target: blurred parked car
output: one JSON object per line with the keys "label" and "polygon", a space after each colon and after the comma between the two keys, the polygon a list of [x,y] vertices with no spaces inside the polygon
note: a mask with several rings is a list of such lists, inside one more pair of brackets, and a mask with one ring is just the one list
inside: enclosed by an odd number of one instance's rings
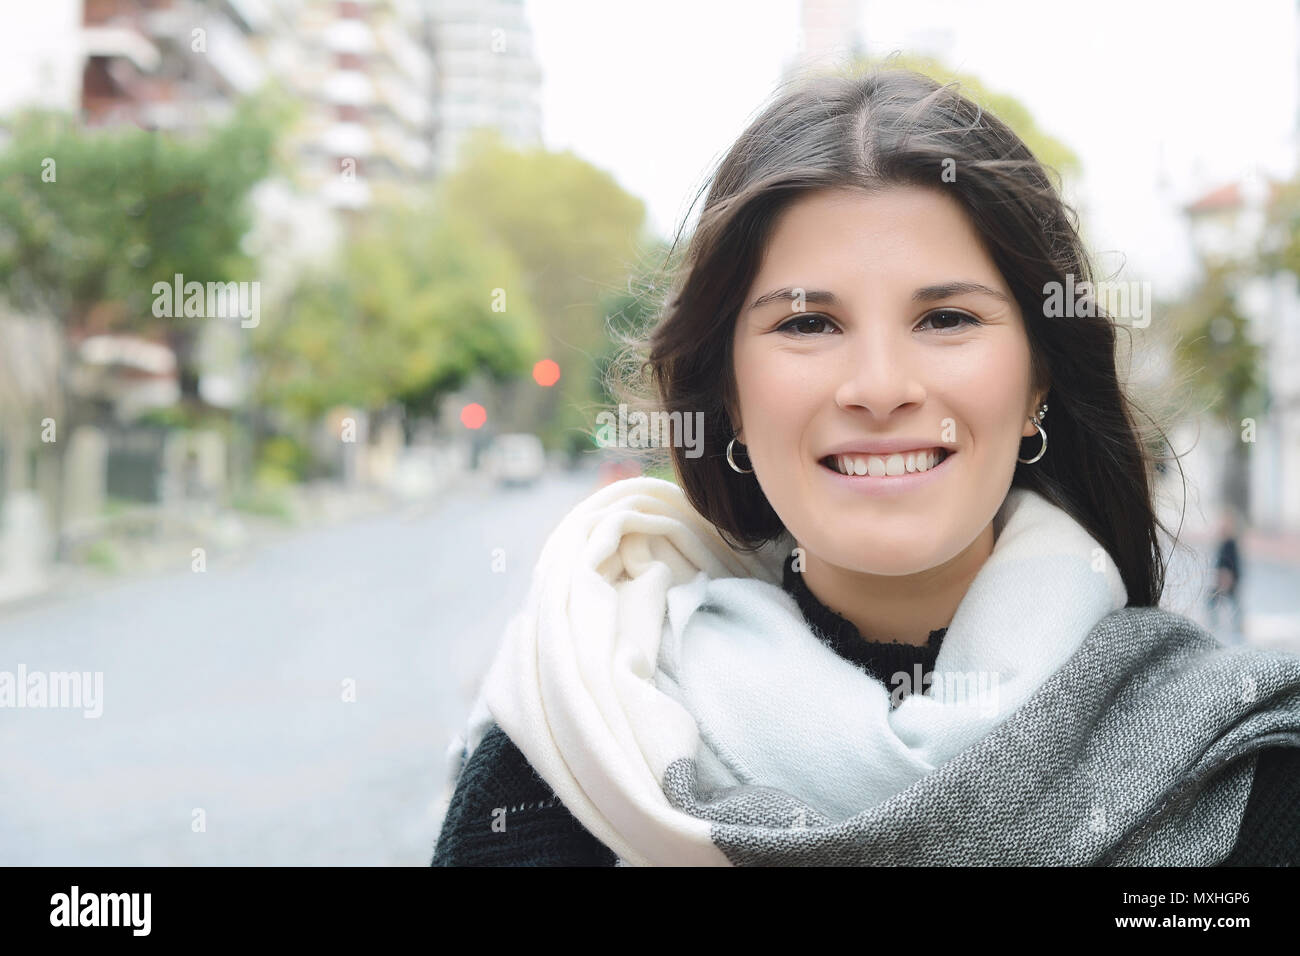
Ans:
{"label": "blurred parked car", "polygon": [[540,479],[545,469],[546,458],[543,444],[536,435],[522,433],[502,435],[496,438],[487,453],[488,472],[498,483],[506,485],[528,485]]}

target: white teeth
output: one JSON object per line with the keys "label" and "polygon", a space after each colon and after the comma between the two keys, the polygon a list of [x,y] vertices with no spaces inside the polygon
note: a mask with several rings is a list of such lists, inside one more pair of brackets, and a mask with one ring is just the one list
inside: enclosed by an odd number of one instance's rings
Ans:
{"label": "white teeth", "polygon": [[840,473],[850,476],[860,476],[869,475],[873,477],[896,476],[927,471],[934,467],[946,456],[946,452],[932,448],[931,450],[892,454],[887,456],[867,455],[863,456],[837,455],[832,457],[833,464]]}

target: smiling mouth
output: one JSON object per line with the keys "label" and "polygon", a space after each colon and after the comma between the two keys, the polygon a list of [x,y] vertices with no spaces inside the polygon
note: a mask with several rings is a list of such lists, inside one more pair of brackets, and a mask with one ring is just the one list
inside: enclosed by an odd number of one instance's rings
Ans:
{"label": "smiling mouth", "polygon": [[929,471],[955,453],[941,447],[886,455],[831,455],[820,460],[821,465],[842,475],[880,478],[901,476]]}

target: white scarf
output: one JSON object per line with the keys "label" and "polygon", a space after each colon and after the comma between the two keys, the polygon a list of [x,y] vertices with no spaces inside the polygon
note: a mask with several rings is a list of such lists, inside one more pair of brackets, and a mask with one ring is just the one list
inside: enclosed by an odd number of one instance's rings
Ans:
{"label": "white scarf", "polygon": [[834,824],[887,801],[991,733],[1068,660],[1101,619],[1127,602],[1122,579],[1106,551],[1069,515],[1034,492],[1013,487],[994,520],[995,544],[953,617],[938,654],[932,685],[890,709],[891,689],[839,656],[812,632],[793,599],[779,584],[792,541],[787,537],[757,554],[735,553],[671,482],[642,477],[615,482],[590,496],[562,519],[542,550],[524,607],[511,620],[475,707],[467,737],[471,751],[494,720],[577,819],[627,865],[727,865],[730,861],[710,836],[712,821],[683,809],[682,787],[726,798],[746,791],[788,799],[798,826]]}

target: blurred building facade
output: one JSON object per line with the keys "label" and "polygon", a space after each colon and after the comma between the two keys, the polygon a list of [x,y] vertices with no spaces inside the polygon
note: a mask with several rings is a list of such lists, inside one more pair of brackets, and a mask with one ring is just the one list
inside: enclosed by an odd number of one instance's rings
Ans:
{"label": "blurred building facade", "polygon": [[[1251,340],[1260,347],[1263,364],[1261,370],[1269,410],[1255,424],[1255,441],[1249,444],[1249,522],[1256,527],[1285,532],[1300,532],[1300,377],[1294,373],[1300,366],[1300,285],[1292,272],[1280,270],[1264,275],[1247,275],[1233,290],[1234,300],[1246,319]],[[1208,191],[1185,206],[1192,244],[1202,263],[1255,262],[1269,223],[1269,211],[1280,196],[1280,185],[1257,173]],[[1200,428],[1200,441],[1188,459],[1190,476],[1202,491],[1201,510],[1211,523],[1223,502],[1218,498],[1224,458],[1230,453],[1229,443],[1242,441],[1239,427],[1222,434],[1203,421]],[[1180,448],[1189,448],[1196,437],[1191,427],[1179,441]]]}
{"label": "blurred building facade", "polygon": [[436,109],[438,126],[436,161],[439,172],[452,168],[465,136],[475,128],[490,127],[500,132],[504,140],[520,149],[542,145],[540,100],[541,72],[533,48],[531,30],[525,16],[522,0],[430,0],[437,78]]}
{"label": "blurred building facade", "polygon": [[226,117],[238,97],[252,93],[273,77],[282,83],[302,110],[301,122],[290,134],[296,169],[306,190],[338,208],[359,208],[370,200],[369,179],[417,181],[431,175],[434,131],[434,66],[428,5],[396,0],[85,0],[81,41],[86,51],[80,109],[87,125],[128,122],[149,129],[183,131],[203,128]]}

